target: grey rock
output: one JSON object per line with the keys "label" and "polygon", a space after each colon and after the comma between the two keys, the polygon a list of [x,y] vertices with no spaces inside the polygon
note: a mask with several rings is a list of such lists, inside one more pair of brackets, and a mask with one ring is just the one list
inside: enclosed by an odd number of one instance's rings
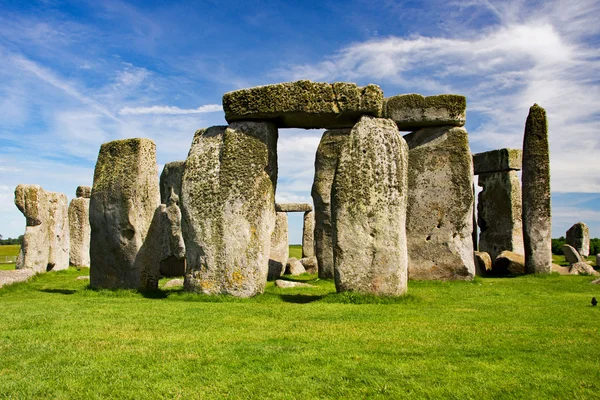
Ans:
{"label": "grey rock", "polygon": [[281,288],[288,288],[307,287],[315,287],[312,285],[300,282],[297,282],[282,280],[279,279],[275,281],[275,286]]}
{"label": "grey rock", "polygon": [[20,282],[24,282],[37,273],[33,269],[27,268],[26,269],[6,270],[0,270],[0,288],[6,286],[16,283]]}
{"label": "grey rock", "polygon": [[507,276],[522,275],[526,273],[525,262],[525,257],[522,255],[508,251],[504,251],[494,260],[492,268],[492,274],[496,276]]}
{"label": "grey rock", "polygon": [[492,260],[490,256],[487,252],[483,252],[475,251],[474,255],[476,270],[476,276],[484,276],[491,272],[492,268]]}
{"label": "grey rock", "polygon": [[523,147],[523,159],[522,182],[523,232],[527,273],[550,273],[552,261],[551,252],[551,204],[549,150],[546,111],[535,103],[529,111],[525,127]]}
{"label": "grey rock", "polygon": [[587,225],[582,222],[578,222],[571,227],[566,233],[566,243],[570,245],[575,248],[580,255],[585,258],[589,256],[590,250],[590,240],[589,229]]}
{"label": "grey rock", "polygon": [[184,285],[184,279],[171,279],[163,285],[163,289],[169,288],[180,287]]}
{"label": "grey rock", "polygon": [[517,171],[521,170],[522,166],[522,150],[516,149],[503,148],[486,152],[474,154],[473,157],[474,171],[475,175],[494,172]]}
{"label": "grey rock", "polygon": [[588,264],[584,262],[579,262],[572,264],[569,269],[569,274],[576,275],[591,275],[595,276],[600,274],[595,270],[595,269]]}
{"label": "grey rock", "polygon": [[91,278],[88,276],[79,276],[75,279],[79,281],[80,280],[88,280]]}
{"label": "grey rock", "polygon": [[331,195],[332,187],[338,162],[340,150],[349,137],[350,129],[325,130],[320,142],[316,153],[315,164],[315,171],[314,180],[311,193],[315,207],[315,227],[314,236],[315,254],[317,258],[319,267],[318,272],[320,279],[330,279],[334,278],[334,270],[332,236]]}
{"label": "grey rock", "polygon": [[294,275],[300,275],[304,273],[306,273],[306,271],[304,267],[300,262],[299,260],[293,257],[292,257],[287,260],[286,267],[286,274]]}
{"label": "grey rock", "polygon": [[315,256],[314,245],[314,232],[315,220],[313,211],[309,211],[304,213],[303,225],[302,248],[302,258],[311,257]]}
{"label": "grey rock", "polygon": [[89,199],[91,196],[91,192],[92,188],[89,186],[78,186],[76,190],[76,198],[85,198]]}
{"label": "grey rock", "polygon": [[524,254],[522,222],[521,185],[516,171],[508,171],[506,172],[481,173],[478,178],[478,185],[483,188],[478,197],[478,224],[480,229],[479,244],[479,250],[489,253],[493,260],[502,252],[506,250],[520,254]]}
{"label": "grey rock", "polygon": [[30,269],[37,273],[44,272],[47,270],[49,253],[49,199],[46,191],[38,185],[29,185],[19,184],[15,190],[15,203],[17,207],[23,214],[26,218],[26,228],[19,256],[16,265],[16,269]]}
{"label": "grey rock", "polygon": [[560,274],[561,275],[569,275],[570,273],[570,267],[564,267],[554,263],[552,263],[552,267],[551,268],[552,272],[556,272]]}
{"label": "grey rock", "polygon": [[392,119],[397,125],[399,130],[416,130],[427,127],[436,126],[463,126],[466,121],[466,98],[460,95],[446,94],[425,97],[418,94],[403,94],[384,99],[384,117]]}
{"label": "grey rock", "polygon": [[593,281],[592,280],[591,284],[596,284],[600,285],[600,279],[597,279]]}
{"label": "grey rock", "polygon": [[49,203],[49,221],[48,225],[49,233],[49,250],[47,270],[55,270],[55,271],[68,269],[69,265],[70,245],[70,236],[68,214],[68,200],[66,195],[62,193],[51,192],[47,192]]}
{"label": "grey rock", "polygon": [[268,280],[275,280],[284,274],[287,261],[289,257],[288,228],[288,217],[286,212],[277,212],[275,226],[271,238],[271,242],[269,263]]}
{"label": "grey rock", "polygon": [[140,251],[145,241],[156,210],[160,202],[160,197],[156,164],[156,146],[150,139],[126,139],[105,143],[101,146],[95,169],[92,195],[90,201],[90,219],[91,231],[90,254],[90,285],[96,288],[139,288],[142,268],[147,257]]}
{"label": "grey rock", "polygon": [[181,198],[181,185],[183,173],[185,165],[185,161],[177,161],[166,163],[160,176],[160,185],[161,203],[166,205],[172,190],[178,198]]}
{"label": "grey rock", "polygon": [[383,104],[383,91],[376,85],[369,85],[361,88],[352,83],[337,82],[332,84],[312,82],[307,80],[283,83],[239,90],[227,93],[223,97],[223,105],[226,120],[230,123],[236,121],[270,121],[274,123],[280,128],[337,128],[352,127],[359,119],[363,115],[381,116]]}
{"label": "grey rock", "polygon": [[310,204],[304,203],[276,203],[275,206],[275,210],[278,212],[308,212],[313,210],[312,206]]}
{"label": "grey rock", "polygon": [[312,274],[316,274],[318,271],[318,262],[316,257],[314,256],[310,256],[312,257],[306,257],[299,260],[300,262],[304,267],[306,271],[306,273]]}
{"label": "grey rock", "polygon": [[332,216],[335,281],[337,291],[352,291],[382,295],[401,295],[407,291],[407,255],[405,229],[407,193],[408,148],[392,120],[364,116],[352,129],[347,141],[341,149],[332,191]]}
{"label": "grey rock", "polygon": [[421,280],[451,279],[470,280],[475,274],[472,233],[474,196],[473,191],[472,159],[469,147],[467,131],[462,128],[447,126],[443,127],[428,128],[413,132],[405,136],[409,149],[409,194],[406,229],[409,260],[409,278]]}
{"label": "grey rock", "polygon": [[186,263],[185,290],[198,291],[209,294],[225,293],[240,297],[249,297],[263,292],[266,285],[271,236],[275,225],[275,189],[277,174],[277,130],[274,124],[258,122],[236,122],[227,127],[213,127],[196,132],[186,163],[182,183],[182,226],[186,247]]}
{"label": "grey rock", "polygon": [[562,250],[566,260],[569,264],[573,264],[581,262],[583,262],[583,260],[581,256],[574,247],[571,246],[567,244],[562,245]]}
{"label": "grey rock", "polygon": [[91,229],[89,221],[89,210],[90,198],[78,197],[71,200],[68,211],[70,236],[70,248],[69,263],[75,266],[90,267],[90,247]]}

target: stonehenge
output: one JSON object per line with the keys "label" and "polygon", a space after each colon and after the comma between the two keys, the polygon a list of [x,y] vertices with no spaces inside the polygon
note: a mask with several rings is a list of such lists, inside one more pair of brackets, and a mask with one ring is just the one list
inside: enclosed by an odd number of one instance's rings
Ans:
{"label": "stonehenge", "polygon": [[68,212],[70,239],[70,250],[69,261],[70,265],[88,267],[90,266],[90,245],[91,229],[89,221],[89,208],[91,192],[91,187],[87,186],[78,186],[76,192],[76,198],[72,199],[69,205]]}
{"label": "stonehenge", "polygon": [[268,280],[275,280],[284,274],[287,261],[289,257],[288,226],[288,217],[286,212],[277,211],[276,214],[275,227],[272,234],[269,260],[268,275]]}
{"label": "stonehenge", "polygon": [[587,225],[582,222],[578,222],[568,229],[566,233],[566,243],[570,245],[584,258],[589,256],[590,250],[590,244],[589,229]]}

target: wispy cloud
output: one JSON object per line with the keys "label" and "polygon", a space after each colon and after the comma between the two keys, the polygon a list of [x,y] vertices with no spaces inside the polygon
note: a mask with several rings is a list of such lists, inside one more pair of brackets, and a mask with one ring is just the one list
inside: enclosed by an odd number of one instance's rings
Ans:
{"label": "wispy cloud", "polygon": [[194,109],[182,109],[178,107],[170,106],[133,107],[125,107],[118,111],[119,115],[128,115],[151,114],[176,115],[195,114],[218,112],[223,110],[222,106],[217,104],[209,104],[200,106]]}

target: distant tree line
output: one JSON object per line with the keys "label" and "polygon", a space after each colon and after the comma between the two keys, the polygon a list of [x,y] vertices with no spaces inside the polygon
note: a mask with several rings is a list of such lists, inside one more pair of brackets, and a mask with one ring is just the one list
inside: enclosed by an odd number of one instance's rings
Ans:
{"label": "distant tree line", "polygon": [[[552,253],[556,255],[564,255],[562,250],[562,246],[567,243],[565,237],[561,236],[560,238],[556,239],[552,239]],[[600,254],[600,238],[594,238],[590,240],[590,250],[589,254],[592,255]]]}
{"label": "distant tree line", "polygon": [[2,235],[0,235],[0,245],[16,245],[14,244],[22,245],[23,241],[23,235],[21,235],[17,238],[10,238],[4,239]]}

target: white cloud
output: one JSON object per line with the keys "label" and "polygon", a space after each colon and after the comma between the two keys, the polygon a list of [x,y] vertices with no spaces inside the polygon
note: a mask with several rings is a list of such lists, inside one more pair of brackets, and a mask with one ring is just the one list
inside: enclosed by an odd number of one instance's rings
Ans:
{"label": "white cloud", "polygon": [[176,115],[195,114],[216,112],[223,111],[222,106],[217,104],[209,104],[200,106],[194,109],[182,109],[178,107],[170,106],[133,107],[123,107],[118,113],[122,115],[156,114],[171,115]]}

